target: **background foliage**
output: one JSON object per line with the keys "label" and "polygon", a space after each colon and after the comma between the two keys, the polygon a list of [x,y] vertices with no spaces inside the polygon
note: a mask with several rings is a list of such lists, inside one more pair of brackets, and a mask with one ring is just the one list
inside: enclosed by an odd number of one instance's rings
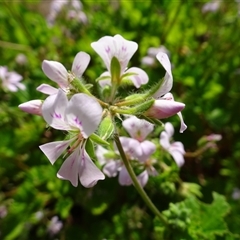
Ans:
{"label": "background foliage", "polygon": [[[240,187],[240,138],[239,115],[240,87],[240,1],[220,1],[217,11],[203,10],[207,1],[91,1],[83,0],[82,4],[87,20],[83,21],[67,17],[67,9],[60,12],[53,25],[49,26],[46,19],[50,10],[50,1],[0,1],[0,65],[20,73],[28,90],[12,93],[0,88],[0,135],[1,139],[0,150],[0,238],[8,240],[15,239],[23,240],[30,239],[143,239],[240,239],[240,197],[238,191]],[[86,189],[80,186],[75,189],[69,182],[56,179],[56,173],[60,167],[61,161],[52,166],[39,149],[39,145],[54,140],[61,139],[62,135],[53,130],[47,131],[44,121],[40,117],[27,114],[18,109],[19,103],[45,97],[34,89],[41,84],[49,81],[40,68],[43,59],[59,61],[69,70],[76,52],[85,51],[91,55],[91,64],[84,77],[87,82],[93,82],[102,73],[103,67],[102,62],[90,46],[91,42],[96,41],[103,36],[120,34],[127,39],[135,41],[139,44],[139,49],[131,61],[131,66],[141,66],[150,76],[150,85],[161,78],[164,73],[159,63],[148,66],[142,64],[142,59],[151,47],[165,46],[170,53],[173,68],[174,84],[172,92],[176,99],[186,104],[183,115],[188,128],[183,134],[176,133],[174,138],[184,143],[186,152],[185,163],[180,170],[173,166],[170,170],[150,181],[145,189],[155,204],[171,221],[170,227],[163,232],[163,227],[146,207],[132,186],[128,187],[120,187],[115,177],[101,181],[92,189]],[[222,134],[222,140],[217,143],[217,148],[201,151],[200,137],[211,133]],[[48,229],[53,216],[58,216],[64,225],[55,236]],[[170,119],[178,129],[179,123],[177,117]],[[20,62],[21,56],[26,59]]]}

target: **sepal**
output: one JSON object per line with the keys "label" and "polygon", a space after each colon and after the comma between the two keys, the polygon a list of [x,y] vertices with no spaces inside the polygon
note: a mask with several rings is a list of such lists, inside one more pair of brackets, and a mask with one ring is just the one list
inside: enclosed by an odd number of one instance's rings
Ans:
{"label": "sepal", "polygon": [[101,145],[108,145],[110,144],[99,136],[93,133],[94,134],[90,135],[90,139],[94,142]]}
{"label": "sepal", "polygon": [[121,72],[121,66],[117,58],[115,57],[114,56],[111,60],[110,68],[111,74],[111,81],[113,86],[115,85],[119,85],[121,80],[121,76],[120,78]]}
{"label": "sepal", "polygon": [[106,140],[111,137],[114,131],[114,126],[110,115],[109,115],[105,117],[100,124],[99,128],[98,129],[98,133],[101,138],[105,140]]}

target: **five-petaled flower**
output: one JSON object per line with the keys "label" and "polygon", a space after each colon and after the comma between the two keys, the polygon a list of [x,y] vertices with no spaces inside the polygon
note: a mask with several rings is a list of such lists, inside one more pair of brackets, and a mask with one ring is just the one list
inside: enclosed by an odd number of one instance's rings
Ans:
{"label": "five-petaled flower", "polygon": [[95,185],[98,180],[103,180],[105,177],[103,173],[97,168],[90,158],[85,148],[86,142],[89,136],[97,129],[102,117],[102,108],[95,99],[85,94],[81,93],[76,94],[68,101],[66,94],[60,89],[58,92],[57,96],[51,95],[45,100],[42,106],[42,115],[46,122],[52,127],[59,130],[67,130],[70,134],[70,139],[62,141],[51,142],[40,146],[40,148],[50,161],[53,164],[68,147],[70,147],[67,151],[69,155],[62,165],[57,174],[58,178],[69,180],[75,188],[78,184],[78,177],[83,187],[91,187]]}
{"label": "five-petaled flower", "polygon": [[146,73],[141,69],[136,67],[132,67],[128,69],[127,68],[129,61],[138,48],[138,44],[135,42],[126,40],[121,35],[116,35],[113,37],[109,36],[101,37],[98,41],[91,44],[92,47],[102,59],[108,71],[102,74],[99,79],[103,79],[105,80],[99,81],[100,85],[111,85],[111,62],[113,57],[116,57],[120,65],[120,77],[123,77],[122,81],[129,80],[133,83],[136,88],[139,88],[142,84],[146,84],[148,81],[148,77]]}
{"label": "five-petaled flower", "polygon": [[[135,161],[142,172],[137,176],[139,183],[144,187],[148,181],[149,175],[154,176],[158,174],[154,167],[152,165],[152,159],[149,157],[155,152],[156,148],[155,144],[145,139],[151,131],[152,133],[154,125],[144,120],[139,119],[134,116],[132,116],[123,121],[123,126],[131,137],[120,137],[120,141],[122,145],[124,151],[129,161]],[[103,171],[108,177],[115,177],[119,171],[118,181],[120,185],[124,185],[127,186],[133,184],[129,174],[127,170],[121,161],[117,149],[114,154],[110,154],[110,156],[114,155],[114,157],[107,158],[109,151],[99,145],[96,152],[96,154],[102,166],[104,164]]]}

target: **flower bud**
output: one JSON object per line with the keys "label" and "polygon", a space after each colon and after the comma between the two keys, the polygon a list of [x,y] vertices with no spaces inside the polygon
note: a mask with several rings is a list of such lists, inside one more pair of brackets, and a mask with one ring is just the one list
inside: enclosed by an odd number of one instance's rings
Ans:
{"label": "flower bud", "polygon": [[144,113],[145,116],[153,118],[162,119],[170,117],[176,114],[182,110],[185,106],[185,104],[178,102],[159,99],[160,100],[155,100],[155,101],[151,107]]}
{"label": "flower bud", "polygon": [[41,107],[43,102],[42,100],[32,100],[27,102],[26,102],[19,105],[19,108],[24,111],[31,114],[43,116],[42,115]]}

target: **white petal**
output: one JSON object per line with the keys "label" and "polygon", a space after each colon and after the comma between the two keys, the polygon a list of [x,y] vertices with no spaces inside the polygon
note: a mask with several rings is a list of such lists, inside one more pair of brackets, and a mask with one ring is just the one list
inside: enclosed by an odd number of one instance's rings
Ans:
{"label": "white petal", "polygon": [[64,162],[61,167],[57,174],[57,177],[61,179],[68,180],[72,183],[73,186],[77,187],[78,185],[78,177],[80,161],[80,156],[81,152],[80,145]]}
{"label": "white petal", "polygon": [[171,70],[171,64],[167,54],[163,52],[159,52],[156,57],[162,65],[166,71],[163,82],[161,86],[157,92],[153,95],[154,98],[158,98],[170,91],[172,87],[173,83],[173,78]]}
{"label": "white petal", "polygon": [[19,89],[24,90],[26,89],[26,86],[23,84],[18,82],[17,84],[16,82],[16,85]]}
{"label": "white petal", "polygon": [[97,80],[98,82],[101,87],[105,87],[106,85],[111,86],[111,76],[109,72],[105,72],[100,75],[100,76]]}
{"label": "white petal", "polygon": [[144,170],[141,174],[137,176],[137,178],[142,187],[144,187],[147,183],[149,178],[147,170]]}
{"label": "white petal", "polygon": [[148,167],[147,169],[149,176],[157,176],[159,174],[156,169],[152,166]]}
{"label": "white petal", "polygon": [[131,138],[125,137],[120,137],[120,141],[122,145],[123,149],[125,152],[126,153],[133,159],[136,158],[142,154],[142,149],[139,141],[136,140]]}
{"label": "white petal", "polygon": [[142,153],[139,157],[138,155],[138,159],[142,162],[144,162],[148,160],[151,155],[155,152],[156,148],[155,144],[147,140],[143,141],[145,142],[140,143],[141,149],[142,149]]}
{"label": "white petal", "polygon": [[81,155],[81,164],[79,167],[79,179],[82,185],[87,188],[93,187],[98,182],[96,181],[101,180],[105,179],[105,178],[104,174],[100,171],[92,161],[89,156],[85,150],[82,150]]}
{"label": "white petal", "polygon": [[45,121],[52,127],[56,129],[64,130],[68,130],[71,129],[67,123],[66,125],[65,118],[65,112],[67,105],[68,102],[67,97],[63,91],[59,89],[58,94],[51,95],[43,102],[42,109],[42,114]]}
{"label": "white petal", "polygon": [[164,126],[165,130],[165,131],[168,135],[169,139],[173,136],[174,132],[174,130],[173,125],[169,122],[167,122],[167,124],[166,122]]}
{"label": "white petal", "polygon": [[24,78],[22,76],[15,72],[8,72],[8,80],[9,82],[14,84],[22,80]]}
{"label": "white petal", "polygon": [[180,133],[183,133],[187,128],[187,126],[184,122],[181,112],[177,113],[178,117],[179,116],[181,124],[180,129]]}
{"label": "white petal", "polygon": [[109,151],[103,147],[99,145],[97,145],[97,147],[95,151],[96,156],[98,161],[101,166],[105,164],[106,164],[107,160],[104,155],[105,154]]}
{"label": "white petal", "polygon": [[176,163],[180,168],[184,163],[185,162],[184,159],[183,155],[178,151],[171,151],[170,153],[174,159]]}
{"label": "white petal", "polygon": [[127,77],[127,78],[131,80],[136,88],[140,88],[141,86],[142,85],[147,83],[149,79],[147,74],[146,73],[146,72],[141,69],[136,67],[131,67],[133,68],[129,68],[125,73],[133,73],[135,74]]}
{"label": "white petal", "polygon": [[120,171],[118,180],[120,185],[124,186],[128,186],[132,184],[132,181],[130,176],[127,171],[125,167],[123,166],[121,170]]}
{"label": "white petal", "polygon": [[166,150],[168,150],[170,146],[170,141],[169,136],[164,130],[162,133],[161,131],[160,138],[160,145]]}
{"label": "white petal", "polygon": [[56,163],[55,162],[60,156],[67,148],[73,140],[74,139],[69,139],[71,140],[62,141],[58,141],[47,143],[43,145],[40,145],[39,147],[43,153],[44,153],[51,163],[52,164]]}
{"label": "white petal", "polygon": [[115,51],[114,40],[113,42],[113,37],[107,36],[105,36],[101,38],[96,42],[91,43],[91,46],[97,54],[101,57],[105,64],[105,65],[109,72],[110,72],[110,64],[111,60],[114,55]]}
{"label": "white petal", "polygon": [[181,153],[181,154],[185,154],[184,145],[183,146],[182,142],[176,141],[178,142],[174,142],[172,143],[170,148],[169,151],[177,151]]}
{"label": "white petal", "polygon": [[52,61],[44,60],[42,64],[42,69],[46,76],[53,81],[57,83],[60,87],[64,87],[65,88],[69,85],[68,82],[68,73],[66,69],[61,63],[54,61]]}
{"label": "white petal", "polygon": [[80,52],[75,56],[72,67],[72,71],[77,78],[80,78],[85,71],[90,61],[90,55],[84,52]]}
{"label": "white petal", "polygon": [[38,86],[36,90],[45,94],[50,95],[56,94],[58,93],[58,89],[47,84],[40,84],[42,85]]}
{"label": "white petal", "polygon": [[97,128],[101,120],[102,116],[102,108],[96,99],[85,94],[81,93],[74,95],[69,102],[68,106],[66,110],[66,117],[69,124],[70,125],[75,128],[80,129],[82,134],[86,138],[94,132]]}
{"label": "white petal", "polygon": [[154,125],[144,120],[138,118],[134,116],[131,116],[122,122],[123,127],[125,128],[132,138],[133,138],[141,142],[142,141],[146,138],[149,133],[153,131],[154,127]]}
{"label": "white petal", "polygon": [[103,169],[103,172],[109,177],[115,177],[120,169],[121,169],[122,164],[121,161],[111,160],[107,162]]}

